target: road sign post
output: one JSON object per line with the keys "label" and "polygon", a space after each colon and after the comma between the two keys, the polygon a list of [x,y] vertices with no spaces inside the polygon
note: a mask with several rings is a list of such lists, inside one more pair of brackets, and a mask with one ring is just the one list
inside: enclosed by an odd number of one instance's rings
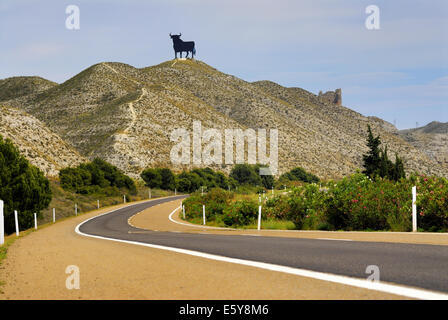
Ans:
{"label": "road sign post", "polygon": [[185,205],[182,205],[183,218],[185,221]]}
{"label": "road sign post", "polygon": [[19,236],[19,229],[18,218],[18,214],[16,210],[14,210],[15,226],[16,232],[16,236]]}
{"label": "road sign post", "polygon": [[417,211],[416,200],[417,194],[416,187],[415,185],[412,189],[412,220],[413,232],[417,232]]}
{"label": "road sign post", "polygon": [[259,208],[258,219],[258,230],[262,229],[261,228],[261,212],[262,208],[260,204]]}
{"label": "road sign post", "polygon": [[205,205],[203,205],[203,225],[207,224],[206,223],[205,209]]}
{"label": "road sign post", "polygon": [[53,223],[55,223],[55,208],[53,208]]}
{"label": "road sign post", "polygon": [[34,213],[34,226],[37,231],[37,213]]}

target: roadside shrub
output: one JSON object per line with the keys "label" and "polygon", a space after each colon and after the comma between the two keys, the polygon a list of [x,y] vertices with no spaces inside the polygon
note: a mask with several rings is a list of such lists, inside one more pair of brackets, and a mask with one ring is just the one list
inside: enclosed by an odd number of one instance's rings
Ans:
{"label": "roadside shrub", "polygon": [[116,195],[120,194],[120,189],[124,189],[134,195],[138,192],[134,181],[120,170],[116,167],[103,160],[97,158],[90,162],[81,164],[77,167],[71,168],[65,168],[60,171],[59,176],[62,188],[71,191],[82,194],[88,194],[99,193],[103,194]]}
{"label": "roadside shrub", "polygon": [[319,178],[313,174],[308,172],[302,168],[301,167],[297,167],[287,172],[282,175],[281,176],[279,180],[299,181],[307,183],[317,183],[319,182]]}
{"label": "roadside shrub", "polygon": [[241,226],[249,224],[255,222],[257,218],[258,206],[253,201],[241,200],[242,201],[237,201],[233,203],[226,207],[223,213],[222,221],[228,226]]}
{"label": "roadside shrub", "polygon": [[324,203],[325,199],[325,196],[323,192],[319,190],[319,186],[315,184],[307,184],[302,187],[294,188],[288,200],[289,210],[286,215],[288,219],[294,223],[297,229],[302,229],[305,220],[323,213],[325,209]]}
{"label": "roadside shrub", "polygon": [[255,169],[258,168],[254,165],[244,164],[236,164],[232,169],[230,175],[230,177],[236,180],[240,185],[261,186],[263,185],[263,182],[260,176],[258,171]]}
{"label": "roadside shrub", "polygon": [[140,175],[141,177],[144,181],[146,186],[150,187],[151,188],[160,188],[162,184],[162,177],[159,170],[158,169],[148,168],[143,171]]}
{"label": "roadside shrub", "polygon": [[435,232],[448,232],[448,181],[446,178],[434,177],[428,177],[424,175],[412,177],[417,187],[417,198],[418,226],[426,231]]}
{"label": "roadside shrub", "polygon": [[194,219],[201,218],[202,216],[202,212],[203,200],[201,196],[197,194],[194,194],[189,197],[183,201],[183,203],[185,207],[185,213],[186,219]]}
{"label": "roadside shrub", "polygon": [[33,220],[34,212],[40,214],[40,211],[47,208],[52,198],[52,194],[49,182],[40,169],[30,164],[28,160],[23,157],[18,150],[9,139],[4,140],[0,135],[0,199],[4,201],[4,212],[5,234],[13,233],[15,229],[14,220],[14,210],[18,210],[18,216],[19,224],[21,229],[27,229],[33,225]]}
{"label": "roadside shrub", "polygon": [[286,220],[289,212],[290,211],[290,207],[287,196],[282,196],[276,195],[276,196],[267,200],[263,208],[267,218],[271,219]]}
{"label": "roadside shrub", "polygon": [[205,203],[206,205],[210,202],[214,202],[224,204],[228,204],[230,200],[234,197],[233,193],[231,192],[226,191],[220,188],[213,188],[208,192],[204,195]]}

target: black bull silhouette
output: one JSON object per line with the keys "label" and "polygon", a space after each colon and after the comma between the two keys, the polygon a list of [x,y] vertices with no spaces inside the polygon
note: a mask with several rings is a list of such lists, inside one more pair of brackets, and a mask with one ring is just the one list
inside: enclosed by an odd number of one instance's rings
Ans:
{"label": "black bull silhouette", "polygon": [[180,52],[180,58],[182,58],[182,52],[186,52],[187,53],[186,57],[187,59],[190,51],[193,59],[196,53],[194,41],[190,41],[186,42],[180,39],[181,33],[178,35],[171,35],[171,33],[170,32],[170,36],[173,41],[173,46],[175,53],[175,59],[177,59],[177,53]]}

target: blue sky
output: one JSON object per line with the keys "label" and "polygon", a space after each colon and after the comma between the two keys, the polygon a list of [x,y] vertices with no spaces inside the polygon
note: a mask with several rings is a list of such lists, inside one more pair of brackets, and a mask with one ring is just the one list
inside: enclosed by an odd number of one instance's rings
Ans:
{"label": "blue sky", "polygon": [[[197,58],[220,70],[248,81],[271,80],[288,87],[299,87],[315,92],[342,88],[344,105],[365,115],[374,115],[396,124],[401,129],[423,125],[434,120],[448,123],[448,0],[396,0],[392,1],[360,0],[294,0],[219,1],[205,0],[90,0],[66,1],[0,0],[0,78],[21,75],[36,75],[61,83],[93,64],[104,61],[117,61],[140,67],[154,65],[173,58],[172,44],[168,34],[182,32],[184,40],[195,40],[197,49]],[[366,17],[365,8],[372,3],[380,8],[380,30],[367,30],[364,24]],[[72,4],[80,7],[80,30],[65,29],[66,6]]]}

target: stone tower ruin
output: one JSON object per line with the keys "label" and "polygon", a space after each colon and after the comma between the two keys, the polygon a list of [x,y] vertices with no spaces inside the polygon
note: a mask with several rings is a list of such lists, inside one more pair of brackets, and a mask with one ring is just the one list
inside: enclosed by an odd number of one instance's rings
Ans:
{"label": "stone tower ruin", "polygon": [[328,91],[324,93],[321,92],[323,91],[319,91],[318,97],[320,101],[325,103],[334,104],[340,106],[342,105],[342,92],[341,88],[339,88],[334,91]]}

